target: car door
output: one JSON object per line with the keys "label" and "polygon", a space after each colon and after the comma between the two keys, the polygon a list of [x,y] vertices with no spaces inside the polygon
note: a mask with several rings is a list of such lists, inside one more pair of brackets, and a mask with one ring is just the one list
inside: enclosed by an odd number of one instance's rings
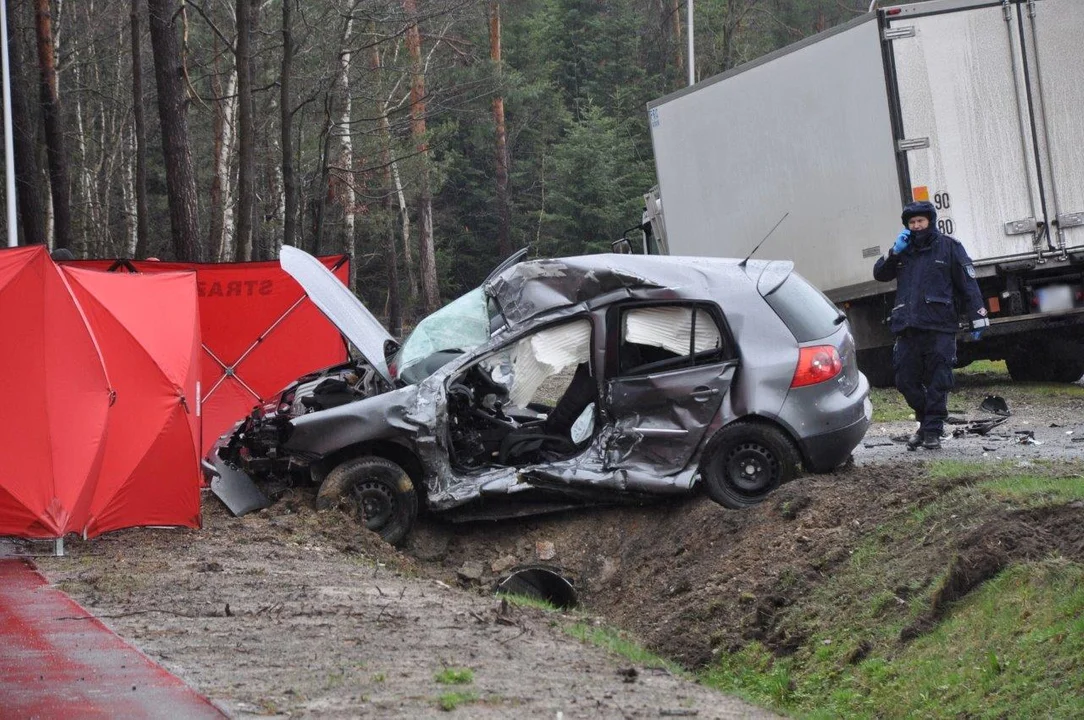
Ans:
{"label": "car door", "polygon": [[704,304],[672,304],[620,306],[608,314],[608,333],[607,368],[610,374],[604,403],[611,426],[605,449],[606,469],[647,469],[661,476],[678,472],[686,466],[718,411],[730,387],[739,363],[718,307]]}

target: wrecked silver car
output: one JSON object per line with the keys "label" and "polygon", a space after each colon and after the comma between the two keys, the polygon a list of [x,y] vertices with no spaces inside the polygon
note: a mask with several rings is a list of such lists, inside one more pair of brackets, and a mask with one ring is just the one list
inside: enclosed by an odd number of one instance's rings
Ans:
{"label": "wrecked silver car", "polygon": [[257,480],[264,489],[300,481],[318,483],[318,506],[345,506],[391,543],[405,538],[420,507],[457,519],[510,516],[551,511],[589,503],[641,502],[702,487],[712,499],[731,509],[753,505],[795,475],[798,467],[825,472],[844,462],[865,433],[871,418],[867,379],[857,370],[854,345],[844,314],[784,262],[639,256],[613,254],[520,262],[492,276],[484,284],[423,320],[399,347],[361,303],[317,261],[298,249],[283,247],[282,264],[358,350],[358,360],[300,378],[273,403],[257,409],[221,441],[209,461],[219,487]]}

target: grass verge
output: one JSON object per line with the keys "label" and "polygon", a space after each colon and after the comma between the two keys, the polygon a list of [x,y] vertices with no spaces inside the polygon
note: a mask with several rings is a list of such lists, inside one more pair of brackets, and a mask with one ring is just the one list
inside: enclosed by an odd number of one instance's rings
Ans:
{"label": "grass verge", "polygon": [[805,639],[794,653],[780,657],[754,641],[733,654],[724,652],[700,677],[705,684],[783,713],[815,718],[1084,717],[1084,565],[1052,551],[1042,557],[1011,558],[963,596],[943,603],[943,614],[930,611],[972,559],[966,552],[1001,552],[999,529],[1020,513],[1051,512],[1084,500],[1084,481],[1078,464],[1040,463],[1025,469],[945,461],[931,463],[925,483],[940,491],[925,502],[904,509],[853,547],[846,562],[788,609],[781,622],[788,632]]}

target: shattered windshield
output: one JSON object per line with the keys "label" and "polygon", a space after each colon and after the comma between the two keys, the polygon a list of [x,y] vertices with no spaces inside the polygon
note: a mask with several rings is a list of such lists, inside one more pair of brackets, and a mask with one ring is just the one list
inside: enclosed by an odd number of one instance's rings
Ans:
{"label": "shattered windshield", "polygon": [[[458,355],[473,349],[487,341],[490,336],[490,318],[488,308],[488,300],[480,286],[462,296],[423,319],[407,337],[396,355],[394,363],[399,377],[408,382],[418,382]],[[424,372],[419,365],[428,359],[440,355],[447,355],[443,358],[435,358],[439,364],[425,363]]]}

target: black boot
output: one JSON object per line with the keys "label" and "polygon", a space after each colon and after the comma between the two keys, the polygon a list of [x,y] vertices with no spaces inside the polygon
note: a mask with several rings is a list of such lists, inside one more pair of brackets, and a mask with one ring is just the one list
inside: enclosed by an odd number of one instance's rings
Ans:
{"label": "black boot", "polygon": [[927,450],[937,450],[941,449],[941,442],[940,433],[936,432],[925,432],[922,442],[922,447]]}
{"label": "black boot", "polygon": [[914,451],[923,444],[924,440],[923,435],[919,430],[913,433],[906,442],[906,446],[909,451]]}

